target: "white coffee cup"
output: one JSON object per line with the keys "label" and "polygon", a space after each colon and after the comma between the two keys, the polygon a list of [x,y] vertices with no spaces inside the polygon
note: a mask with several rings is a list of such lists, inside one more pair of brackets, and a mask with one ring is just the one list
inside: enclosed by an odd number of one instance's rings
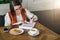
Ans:
{"label": "white coffee cup", "polygon": [[32,29],[28,31],[28,34],[32,36],[36,36],[39,35],[39,30],[35,28],[32,28]]}

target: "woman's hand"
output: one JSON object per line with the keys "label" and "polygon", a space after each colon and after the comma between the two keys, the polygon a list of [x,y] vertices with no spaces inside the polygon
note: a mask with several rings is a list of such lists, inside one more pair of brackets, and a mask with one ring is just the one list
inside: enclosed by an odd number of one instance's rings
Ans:
{"label": "woman's hand", "polygon": [[24,22],[23,20],[23,24],[27,24],[27,23],[26,19]]}
{"label": "woman's hand", "polygon": [[15,23],[11,25],[11,28],[16,28],[20,26],[21,25],[23,24],[21,23]]}
{"label": "woman's hand", "polygon": [[31,23],[34,22],[34,18],[31,18],[30,21]]}
{"label": "woman's hand", "polygon": [[11,25],[22,25],[23,21],[18,22]]}

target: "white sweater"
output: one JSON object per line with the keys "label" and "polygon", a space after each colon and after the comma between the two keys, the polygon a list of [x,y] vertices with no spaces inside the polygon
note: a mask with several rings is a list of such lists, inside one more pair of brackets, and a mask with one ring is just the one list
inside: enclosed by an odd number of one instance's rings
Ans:
{"label": "white sweater", "polygon": [[[27,12],[25,13],[28,18],[31,19],[33,17],[35,22],[38,19],[37,16],[33,14],[30,11],[26,9],[24,10]],[[5,15],[5,26],[10,26],[11,22],[10,18],[9,17],[8,13]],[[16,16],[17,17],[17,22],[19,22],[20,20],[23,20],[21,15]],[[34,17],[33,16],[34,16]]]}

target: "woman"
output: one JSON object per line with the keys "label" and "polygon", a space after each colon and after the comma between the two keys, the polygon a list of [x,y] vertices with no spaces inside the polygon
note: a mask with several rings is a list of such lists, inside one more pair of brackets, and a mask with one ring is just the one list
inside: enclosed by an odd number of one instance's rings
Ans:
{"label": "woman", "polygon": [[26,23],[27,22],[27,18],[28,19],[33,22],[37,20],[37,16],[31,13],[29,12],[31,11],[26,10],[28,9],[23,8],[20,2],[18,1],[20,0],[12,0],[10,3],[10,9],[6,15],[5,18],[5,26],[16,25],[18,25],[22,23]]}

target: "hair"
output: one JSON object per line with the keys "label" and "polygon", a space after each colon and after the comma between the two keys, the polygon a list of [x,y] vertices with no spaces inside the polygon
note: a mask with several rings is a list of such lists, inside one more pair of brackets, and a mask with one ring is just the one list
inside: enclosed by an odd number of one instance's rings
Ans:
{"label": "hair", "polygon": [[14,5],[15,6],[19,5],[22,6],[19,0],[11,0],[10,3],[10,7],[11,15],[15,15]]}

